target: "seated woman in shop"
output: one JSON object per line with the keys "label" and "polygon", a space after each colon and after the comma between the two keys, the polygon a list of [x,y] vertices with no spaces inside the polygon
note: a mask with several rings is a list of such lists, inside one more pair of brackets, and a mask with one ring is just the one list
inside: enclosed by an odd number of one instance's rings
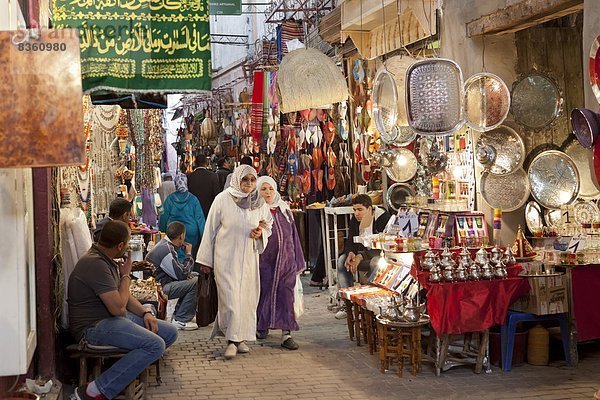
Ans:
{"label": "seated woman in shop", "polygon": [[[354,214],[349,223],[349,231],[344,246],[344,251],[339,257],[337,261],[337,268],[338,288],[351,287],[354,283],[354,274],[360,271],[366,272],[369,276],[375,267],[379,254],[379,250],[367,250],[361,243],[355,243],[354,238],[357,236],[366,236],[377,233],[383,232],[390,218],[390,214],[384,209],[373,205],[372,200],[367,194],[359,194],[352,201],[352,205]],[[346,314],[345,310],[340,310],[336,315],[337,319],[346,318]]]}

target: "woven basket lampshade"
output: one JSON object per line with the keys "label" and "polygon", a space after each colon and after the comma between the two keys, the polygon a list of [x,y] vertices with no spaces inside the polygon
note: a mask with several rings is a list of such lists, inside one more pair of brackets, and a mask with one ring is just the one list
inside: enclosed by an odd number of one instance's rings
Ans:
{"label": "woven basket lampshade", "polygon": [[308,48],[301,48],[288,53],[282,60],[277,77],[277,87],[280,112],[285,113],[322,106],[347,100],[349,94],[346,82],[341,70],[329,57],[317,50]]}

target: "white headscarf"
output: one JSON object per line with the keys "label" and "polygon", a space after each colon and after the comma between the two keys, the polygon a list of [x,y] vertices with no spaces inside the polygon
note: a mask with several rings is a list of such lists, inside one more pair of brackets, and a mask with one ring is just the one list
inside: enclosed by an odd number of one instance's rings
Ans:
{"label": "white headscarf", "polygon": [[[273,189],[275,191],[275,195],[273,201],[269,206],[273,209],[279,208],[282,213],[289,223],[290,219],[289,215],[291,212],[289,205],[282,199],[280,194],[277,189],[277,184],[274,179],[269,176],[262,176],[257,179],[256,186],[257,190],[260,192],[262,185],[265,183],[269,184]],[[287,212],[290,211],[290,213]]]}
{"label": "white headscarf", "polygon": [[260,208],[264,204],[264,200],[260,196],[256,188],[251,193],[246,193],[241,190],[241,183],[244,176],[251,175],[257,177],[256,171],[252,166],[244,165],[240,165],[233,171],[230,187],[225,190],[232,196],[234,201],[239,207],[252,210]]}

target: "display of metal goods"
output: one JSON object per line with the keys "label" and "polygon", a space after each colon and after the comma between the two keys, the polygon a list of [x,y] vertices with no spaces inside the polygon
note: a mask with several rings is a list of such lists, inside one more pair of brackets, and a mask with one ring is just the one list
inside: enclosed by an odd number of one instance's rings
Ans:
{"label": "display of metal goods", "polygon": [[525,156],[525,149],[524,144],[520,136],[510,127],[503,125],[488,132],[482,133],[476,143],[475,152],[477,161],[489,172],[496,175],[501,175],[510,174],[522,167]]}
{"label": "display of metal goods", "polygon": [[398,95],[396,85],[393,77],[389,71],[383,67],[376,74],[373,84],[373,98],[372,113],[375,126],[381,137],[387,143],[391,143],[395,141],[399,132],[396,128],[398,113],[397,109]]}
{"label": "display of metal goods", "polygon": [[582,108],[574,108],[571,113],[571,125],[573,132],[581,145],[582,146],[587,149],[591,149],[593,146],[597,137],[600,133],[600,114],[588,109]]}
{"label": "display of metal goods", "polygon": [[433,58],[416,62],[407,69],[406,76],[406,102],[408,121],[409,125],[420,135],[441,135],[453,133],[461,127],[464,123],[462,111],[463,91],[463,78],[461,68],[453,60],[438,58]]}
{"label": "display of metal goods", "polygon": [[414,197],[415,193],[414,189],[410,185],[403,183],[395,183],[387,189],[386,201],[387,199],[387,204],[392,210],[397,211],[405,204],[408,197]]}
{"label": "display of metal goods", "polygon": [[465,121],[468,126],[475,130],[484,132],[494,129],[504,122],[508,114],[510,107],[510,92],[507,86],[502,79],[495,75],[490,73],[480,73],[472,76],[464,83],[464,109]]}
{"label": "display of metal goods", "polygon": [[416,157],[413,152],[405,148],[397,148],[392,150],[389,155],[384,154],[383,157],[384,160],[383,165],[386,172],[389,178],[396,182],[405,182],[413,178],[417,171],[417,166],[418,162]]}
{"label": "display of metal goods", "polygon": [[572,203],[578,196],[580,184],[579,173],[575,164],[571,158],[566,154],[559,151],[551,150],[543,152],[533,159],[528,170],[528,176],[533,197],[543,206],[550,209],[557,209],[562,205]]}
{"label": "display of metal goods", "polygon": [[592,176],[593,164],[593,151],[589,149],[585,148],[576,141],[572,141],[564,150],[567,155],[571,157],[576,166],[579,173],[580,183],[580,188],[578,197],[585,199],[595,199],[600,197],[600,191]]}
{"label": "display of metal goods", "polygon": [[491,207],[500,209],[506,212],[510,212],[516,210],[524,205],[529,197],[530,191],[529,181],[526,173],[523,169],[519,169],[509,175],[495,175],[488,172],[484,172],[480,180],[481,194],[483,198]]}
{"label": "display of metal goods", "polygon": [[563,102],[564,101],[560,90],[555,82],[549,77],[536,71],[534,71],[523,76],[514,83],[512,91],[511,111],[516,122],[529,129],[536,131],[541,130],[553,124],[561,113]]}

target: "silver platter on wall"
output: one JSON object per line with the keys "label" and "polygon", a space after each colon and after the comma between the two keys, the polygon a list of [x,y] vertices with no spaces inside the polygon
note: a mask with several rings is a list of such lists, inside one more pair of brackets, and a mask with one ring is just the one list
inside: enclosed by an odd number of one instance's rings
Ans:
{"label": "silver platter on wall", "polygon": [[543,217],[541,208],[539,204],[535,201],[531,201],[527,203],[525,210],[525,216],[526,224],[530,232],[534,232],[541,231],[544,225],[543,222]]}
{"label": "silver platter on wall", "polygon": [[551,228],[557,228],[560,226],[561,222],[561,211],[558,209],[548,209],[544,210],[544,220],[547,226]]}
{"label": "silver platter on wall", "polygon": [[392,157],[388,157],[391,164],[388,167],[386,162],[383,162],[384,168],[389,178],[395,182],[405,182],[413,178],[417,171],[417,166],[418,162],[416,157],[413,152],[405,148],[397,148],[390,151]]}
{"label": "silver platter on wall", "polygon": [[375,126],[382,138],[386,143],[394,142],[399,132],[395,129],[398,115],[397,101],[398,103],[398,95],[396,85],[392,75],[385,67],[381,67],[378,71],[375,77],[373,85],[373,101],[372,110]]}
{"label": "silver platter on wall", "polygon": [[490,73],[479,73],[470,77],[464,84],[464,105],[465,121],[469,127],[477,131],[485,132],[493,129],[501,125],[506,118],[510,108],[510,92],[507,86],[502,79],[495,75]]}
{"label": "silver platter on wall", "polygon": [[507,175],[495,175],[488,172],[484,172],[481,178],[480,184],[482,197],[492,208],[498,208],[505,212],[511,212],[523,206],[526,202],[530,194],[530,190],[526,172],[522,169],[518,169],[513,174]]}
{"label": "silver platter on wall", "polygon": [[511,105],[510,109],[516,122],[527,128],[537,131],[547,127],[554,123],[562,111],[563,98],[560,90],[555,82],[547,76],[537,71],[533,71],[528,74],[523,76],[514,83],[511,95]]}
{"label": "silver platter on wall", "polygon": [[406,203],[406,198],[409,196],[415,196],[415,191],[410,185],[402,183],[395,183],[388,188],[386,196],[387,204],[392,210],[397,211],[402,205]]}
{"label": "silver platter on wall", "polygon": [[529,183],[531,187],[531,192],[535,199],[544,207],[551,209],[556,209],[563,205],[572,203],[577,198],[579,191],[579,174],[576,166],[572,159],[566,154],[562,152],[554,150],[550,150],[541,153],[531,161],[528,172]]}
{"label": "silver platter on wall", "polygon": [[431,58],[414,63],[406,71],[406,103],[408,123],[419,135],[441,135],[453,133],[461,127],[464,122],[462,113],[463,91],[463,81],[462,72],[458,64],[451,60],[439,58]]}
{"label": "silver platter on wall", "polygon": [[594,199],[600,197],[600,191],[594,182],[592,177],[593,163],[593,150],[584,148],[577,141],[573,141],[565,148],[565,153],[570,156],[576,166],[579,173],[580,183],[579,197],[585,199]]}
{"label": "silver platter on wall", "polygon": [[600,211],[597,205],[590,201],[578,201],[573,205],[574,211],[574,216],[575,220],[578,224],[587,223],[591,223],[600,219]]}
{"label": "silver platter on wall", "polygon": [[522,167],[525,156],[525,149],[524,144],[520,136],[512,128],[502,125],[495,129],[481,134],[477,142],[475,151],[478,162],[488,171],[493,174],[500,175],[509,174]]}

